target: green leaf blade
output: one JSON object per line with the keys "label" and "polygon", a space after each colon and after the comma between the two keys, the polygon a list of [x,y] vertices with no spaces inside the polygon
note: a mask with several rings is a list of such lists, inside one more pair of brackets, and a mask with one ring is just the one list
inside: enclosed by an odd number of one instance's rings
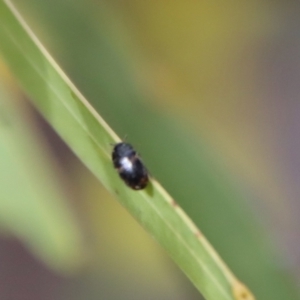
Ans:
{"label": "green leaf blade", "polygon": [[38,139],[25,116],[23,106],[11,96],[1,83],[0,88],[0,179],[1,184],[0,217],[1,225],[23,241],[33,252],[50,266],[63,272],[69,272],[81,265],[83,254],[83,245],[79,228],[66,203],[61,188],[54,179],[55,173],[51,168],[51,161],[42,145],[38,143]]}
{"label": "green leaf blade", "polygon": [[0,50],[23,87],[31,97],[36,106],[74,152],[102,182],[107,189],[116,195],[120,201],[146,230],[160,243],[177,263],[206,298],[210,300],[225,300],[242,299],[239,295],[244,293],[244,300],[253,299],[252,295],[238,281],[221,260],[196,227],[173,200],[153,178],[146,189],[138,192],[129,189],[120,179],[112,166],[111,157],[112,144],[120,140],[77,90],[61,70],[30,30],[8,0],[1,0],[0,5],[0,17],[2,21],[0,25]]}

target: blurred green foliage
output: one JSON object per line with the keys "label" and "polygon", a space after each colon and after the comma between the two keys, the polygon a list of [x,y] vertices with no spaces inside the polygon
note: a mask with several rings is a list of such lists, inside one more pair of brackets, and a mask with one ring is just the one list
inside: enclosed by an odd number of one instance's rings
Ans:
{"label": "blurred green foliage", "polygon": [[[275,158],[268,152],[270,139],[264,117],[267,112],[261,109],[259,89],[255,77],[259,70],[259,62],[254,54],[260,42],[267,39],[276,31],[276,10],[269,12],[268,1],[245,3],[234,1],[229,3],[202,1],[127,1],[91,1],[27,0],[16,4],[21,12],[25,14],[30,25],[77,86],[119,135],[124,137],[138,148],[152,173],[193,219],[237,276],[245,282],[259,299],[299,299],[299,295],[290,273],[281,269],[284,258],[279,255],[265,226],[267,216],[258,215],[256,205],[257,198],[281,209],[286,187],[278,181],[279,168],[274,167]],[[153,247],[131,235],[132,227],[125,228],[126,213],[120,213],[104,191],[98,191],[98,183],[88,176],[82,167],[74,167],[78,173],[73,175],[74,182],[82,184],[83,198],[89,198],[81,212],[89,225],[99,256],[118,262],[113,272],[108,265],[102,273],[106,261],[95,255],[99,264],[87,281],[84,298],[95,297],[89,294],[97,290],[100,278],[114,287],[126,285],[129,300],[136,294],[135,279],[127,281],[125,275],[135,262],[125,264],[131,250],[138,255],[145,253],[144,263],[145,273],[138,272],[137,277],[146,276],[152,264],[148,259],[152,255],[161,255],[156,248],[151,253],[142,247]],[[151,291],[156,281],[151,282],[149,286],[139,278],[140,289],[135,299],[147,299],[142,290]],[[109,292],[111,299],[125,299],[124,294]],[[108,242],[104,228],[117,236]],[[105,253],[105,242],[113,244]],[[130,249],[123,250],[127,242],[133,245]],[[154,298],[167,299],[157,293]],[[167,276],[159,278],[168,284]],[[167,265],[171,270],[170,274],[174,274],[173,266]],[[289,215],[286,206],[282,214]],[[109,272],[110,282],[104,279]],[[121,276],[120,264],[125,270]],[[119,283],[112,284],[116,277]],[[109,212],[104,219],[105,211]]]}

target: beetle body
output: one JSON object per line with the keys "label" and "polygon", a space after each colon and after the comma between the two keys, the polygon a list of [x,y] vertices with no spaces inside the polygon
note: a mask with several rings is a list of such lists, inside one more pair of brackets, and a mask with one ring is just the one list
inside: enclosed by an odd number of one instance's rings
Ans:
{"label": "beetle body", "polygon": [[143,189],[147,186],[149,179],[148,172],[136,152],[130,144],[125,143],[121,142],[116,144],[113,149],[112,156],[113,164],[123,181],[130,187],[135,190],[139,190]]}

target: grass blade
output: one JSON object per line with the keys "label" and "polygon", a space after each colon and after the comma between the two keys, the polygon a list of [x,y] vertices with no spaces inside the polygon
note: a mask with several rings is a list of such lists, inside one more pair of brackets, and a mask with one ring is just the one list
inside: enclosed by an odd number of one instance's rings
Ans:
{"label": "grass blade", "polygon": [[111,159],[111,144],[117,142],[118,138],[104,121],[94,110],[68,79],[37,39],[8,0],[0,0],[0,50],[17,78],[36,106],[74,152],[102,182],[110,192],[118,196],[120,201],[138,221],[166,250],[206,298],[212,300],[253,299],[251,293],[234,276],[212,248],[205,238],[175,202],[154,179],[144,191],[138,192],[130,190],[119,178],[112,166]]}
{"label": "grass blade", "polygon": [[64,196],[54,179],[56,174],[51,171],[52,162],[33,130],[21,101],[16,100],[3,84],[3,76],[0,86],[0,177],[1,187],[0,218],[1,224],[5,229],[19,238],[40,258],[44,260],[49,266],[64,272],[69,272],[81,265],[82,261],[83,247],[79,229],[69,209],[64,200]]}

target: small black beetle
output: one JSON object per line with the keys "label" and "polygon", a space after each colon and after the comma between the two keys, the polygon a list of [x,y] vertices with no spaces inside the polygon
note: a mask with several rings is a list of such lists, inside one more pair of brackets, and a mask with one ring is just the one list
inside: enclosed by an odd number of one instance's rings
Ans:
{"label": "small black beetle", "polygon": [[147,186],[149,179],[148,172],[136,152],[130,144],[125,143],[121,142],[116,144],[113,149],[112,155],[113,165],[117,170],[120,176],[126,184],[130,187],[135,190],[139,190],[143,189]]}

